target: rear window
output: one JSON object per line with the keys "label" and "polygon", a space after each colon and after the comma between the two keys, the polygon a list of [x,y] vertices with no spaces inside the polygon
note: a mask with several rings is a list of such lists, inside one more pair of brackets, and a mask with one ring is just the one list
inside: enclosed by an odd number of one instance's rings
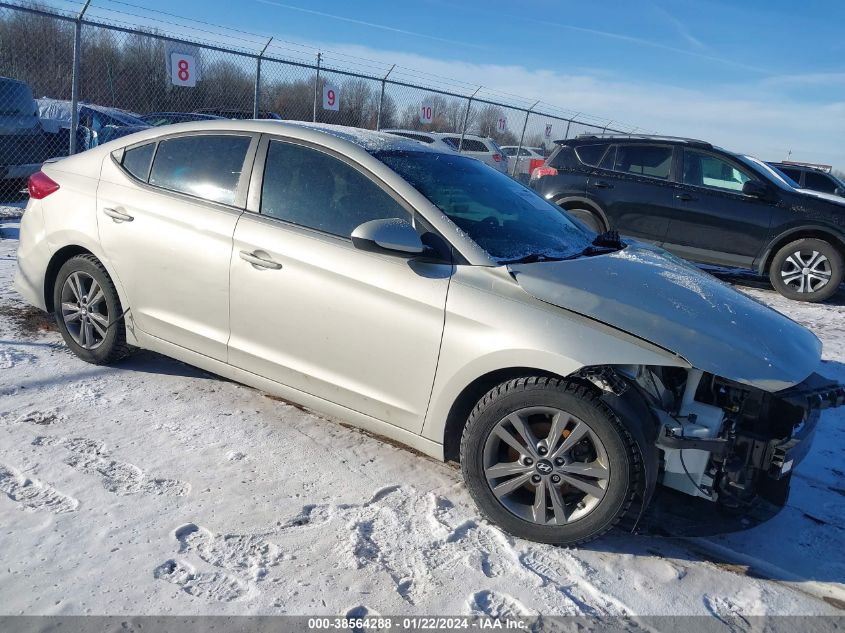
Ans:
{"label": "rear window", "polygon": [[155,147],[155,143],[149,143],[125,151],[122,163],[123,168],[134,177],[144,182],[148,180]]}
{"label": "rear window", "polygon": [[665,146],[643,145],[618,145],[614,170],[629,173],[663,179],[669,179],[673,151],[671,147]]}
{"label": "rear window", "polygon": [[402,132],[389,132],[392,134],[429,144],[432,144],[434,140],[433,138],[428,136]]}
{"label": "rear window", "polygon": [[584,145],[576,147],[575,150],[577,156],[582,163],[592,166],[597,166],[608,146],[603,144],[597,145]]}
{"label": "rear window", "polygon": [[246,153],[251,141],[250,136],[220,135],[200,135],[168,139],[160,142],[150,174],[149,183],[162,188],[195,196],[211,201],[226,204],[233,204]]}
{"label": "rear window", "polygon": [[37,115],[37,108],[30,89],[27,85],[21,82],[8,80],[0,80],[0,115],[5,116],[32,116]]}

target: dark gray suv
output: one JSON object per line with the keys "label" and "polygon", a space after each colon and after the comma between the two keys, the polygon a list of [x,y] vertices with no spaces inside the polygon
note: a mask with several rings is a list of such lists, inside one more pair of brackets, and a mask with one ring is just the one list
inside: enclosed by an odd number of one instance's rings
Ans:
{"label": "dark gray suv", "polygon": [[38,109],[30,88],[25,82],[0,76],[0,190],[7,192],[15,188],[21,188],[26,178],[38,170],[43,159],[44,142]]}

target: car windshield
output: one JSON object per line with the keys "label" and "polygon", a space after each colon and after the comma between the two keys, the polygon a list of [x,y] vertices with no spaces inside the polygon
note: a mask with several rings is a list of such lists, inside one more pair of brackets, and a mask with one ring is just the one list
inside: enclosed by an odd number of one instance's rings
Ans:
{"label": "car windshield", "polygon": [[466,234],[501,264],[529,258],[538,261],[575,257],[588,249],[595,236],[572,221],[557,207],[512,179],[477,160],[462,156],[442,153],[391,150],[376,152],[375,156],[401,176],[452,220]]}
{"label": "car windshield", "polygon": [[753,169],[757,173],[762,175],[782,188],[795,189],[800,188],[800,185],[793,180],[788,176],[779,170],[754,157],[745,155],[741,155],[737,157],[745,164]]}

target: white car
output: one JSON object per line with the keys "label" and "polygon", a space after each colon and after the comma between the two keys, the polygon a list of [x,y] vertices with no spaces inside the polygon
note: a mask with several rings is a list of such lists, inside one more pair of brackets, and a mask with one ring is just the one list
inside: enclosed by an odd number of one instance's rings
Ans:
{"label": "white car", "polygon": [[457,152],[459,147],[461,153],[481,161],[504,173],[509,173],[509,162],[506,155],[493,139],[465,133],[463,140],[459,133],[449,133],[427,132],[412,130],[387,129],[381,131],[401,136],[422,142],[442,150],[450,149]]}
{"label": "white car", "polygon": [[[791,473],[808,451],[820,410],[845,403],[845,389],[817,375],[822,344],[809,330],[657,248],[584,231],[556,206],[510,178],[471,159],[388,134],[331,126],[287,122],[220,120],[154,127],[45,166],[29,179],[31,197],[21,221],[16,288],[33,305],[54,313],[66,345],[84,361],[101,364],[119,361],[135,346],[150,349],[347,421],[440,459],[459,461],[468,487],[483,514],[518,537],[571,545],[597,537],[617,524],[633,526],[647,509],[657,484],[702,504],[692,515],[713,517],[722,507],[738,514],[764,499],[779,507],[786,503]],[[329,455],[301,467],[338,469]]]}
{"label": "white car", "polygon": [[[501,146],[503,153],[508,156],[512,175],[522,182],[528,183],[530,176],[530,169],[532,160],[544,161],[545,157],[542,148],[538,148],[513,146]],[[512,161],[516,161],[516,169],[514,173]]]}

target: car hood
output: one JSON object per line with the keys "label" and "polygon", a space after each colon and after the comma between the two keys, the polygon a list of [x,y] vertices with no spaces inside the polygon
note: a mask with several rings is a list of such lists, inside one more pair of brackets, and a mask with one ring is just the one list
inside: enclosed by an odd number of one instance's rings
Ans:
{"label": "car hood", "polygon": [[635,243],[615,253],[564,261],[513,265],[509,267],[517,282],[527,293],[540,300],[602,322],[678,354],[696,368],[722,377],[769,391],[777,391],[799,383],[818,368],[822,344],[810,331],[788,318],[685,262],[657,248]]}

